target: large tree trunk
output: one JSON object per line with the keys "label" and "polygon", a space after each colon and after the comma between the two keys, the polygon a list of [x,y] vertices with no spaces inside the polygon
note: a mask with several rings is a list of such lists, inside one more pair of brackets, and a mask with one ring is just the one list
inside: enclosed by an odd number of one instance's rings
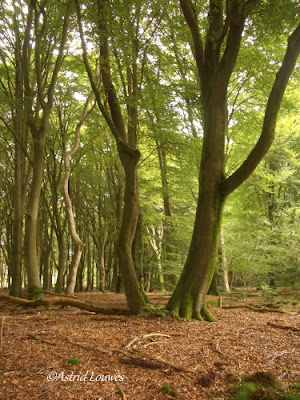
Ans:
{"label": "large tree trunk", "polygon": [[[273,140],[278,112],[284,92],[300,51],[300,24],[289,38],[287,50],[280,69],[277,74],[267,104],[263,126],[260,138],[249,155],[239,168],[229,177],[225,180],[224,173],[224,140],[227,127],[227,91],[228,83],[237,59],[246,15],[246,5],[236,0],[226,3],[227,20],[223,22],[225,2],[217,0],[210,0],[209,24],[204,47],[196,14],[191,0],[180,0],[182,11],[193,36],[194,54],[197,65],[200,82],[200,87],[203,110],[204,132],[199,178],[199,194],[193,234],[186,263],[175,291],[167,306],[170,311],[182,317],[202,319],[202,316],[208,319],[213,320],[205,305],[205,297],[215,270],[222,215],[225,198],[244,182],[251,174],[267,152]],[[222,55],[221,48],[225,38],[226,44]]]}
{"label": "large tree trunk", "polygon": [[[204,140],[199,181],[199,192],[194,229],[187,259],[183,271],[176,288],[167,306],[170,311],[183,318],[212,319],[205,306],[205,297],[214,274],[218,256],[218,250],[219,238],[224,200],[220,190],[220,181],[223,174],[223,157],[222,148],[218,148],[218,144],[212,140]],[[224,132],[224,118],[213,117],[206,127],[210,133],[210,137],[215,137]]]}

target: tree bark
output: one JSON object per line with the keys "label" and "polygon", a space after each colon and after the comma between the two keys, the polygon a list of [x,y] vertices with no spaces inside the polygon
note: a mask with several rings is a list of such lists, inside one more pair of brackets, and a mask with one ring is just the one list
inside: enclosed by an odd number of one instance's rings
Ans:
{"label": "tree bark", "polygon": [[[224,142],[227,125],[227,86],[238,56],[243,29],[246,16],[244,7],[249,4],[242,5],[238,0],[231,0],[230,7],[226,11],[226,19],[223,23],[223,2],[215,0],[210,1],[209,24],[204,47],[202,40],[196,14],[191,0],[180,0],[182,11],[192,34],[194,47],[193,52],[197,64],[200,81],[200,89],[203,108],[204,133],[199,178],[199,192],[194,229],[187,260],[177,286],[168,304],[167,308],[175,314],[188,319],[192,318],[214,320],[205,306],[205,297],[215,270],[223,207],[227,196],[249,177],[268,150],[273,140],[277,116],[283,94],[298,57],[300,49],[300,24],[290,37],[286,53],[281,67],[276,77],[268,102],[261,136],[253,150],[239,169],[228,178],[224,178]],[[222,56],[221,47],[226,37],[226,42]]]}

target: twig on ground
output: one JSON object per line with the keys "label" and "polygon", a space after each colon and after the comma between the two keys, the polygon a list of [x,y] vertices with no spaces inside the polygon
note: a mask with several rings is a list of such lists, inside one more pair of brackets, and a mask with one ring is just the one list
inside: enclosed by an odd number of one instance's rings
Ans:
{"label": "twig on ground", "polygon": [[117,387],[117,388],[121,395],[122,400],[127,400],[127,398],[125,393],[122,389],[118,383],[114,382],[116,387]]}
{"label": "twig on ground", "polygon": [[142,336],[136,337],[129,342],[125,347],[125,349],[129,349],[132,348],[135,343],[143,341],[144,339],[151,338],[152,340],[152,342],[154,342],[153,337],[157,337],[158,336],[162,337],[166,337],[170,338],[171,336],[167,334],[157,333],[153,333],[146,334]]}
{"label": "twig on ground", "polygon": [[32,334],[28,333],[27,335],[26,333],[26,336],[35,340],[40,341],[47,344],[54,346],[56,346],[56,343],[54,343],[50,341],[40,338]]}
{"label": "twig on ground", "polygon": [[0,352],[4,351],[3,350],[3,334],[4,322],[6,317],[4,315],[1,320],[0,333]]}
{"label": "twig on ground", "polygon": [[272,356],[271,356],[267,358],[273,358],[267,363],[269,364],[273,363],[275,359],[281,357],[285,355],[289,355],[293,353],[296,350],[294,349],[290,350],[292,351],[284,351],[276,353],[273,357]]}

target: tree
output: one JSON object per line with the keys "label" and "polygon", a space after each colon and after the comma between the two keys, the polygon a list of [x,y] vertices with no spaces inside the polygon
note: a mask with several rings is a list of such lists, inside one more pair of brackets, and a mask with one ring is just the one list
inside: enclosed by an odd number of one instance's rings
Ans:
{"label": "tree", "polygon": [[[132,248],[139,216],[138,164],[140,159],[140,153],[137,147],[137,127],[138,101],[144,61],[139,66],[138,61],[139,57],[144,60],[142,46],[140,38],[141,21],[149,14],[149,8],[142,6],[139,1],[126,5],[119,16],[120,7],[113,7],[107,0],[98,0],[95,9],[97,17],[95,23],[99,39],[100,55],[99,65],[102,87],[98,85],[93,75],[86,48],[82,17],[79,2],[76,0],[76,5],[79,28],[83,51],[83,59],[98,106],[116,142],[118,152],[125,174],[125,184],[123,212],[118,245],[119,265],[130,313],[139,314],[146,304],[144,294],[138,281],[132,252]],[[123,99],[126,105],[125,112],[122,107],[117,87],[118,79],[121,83]],[[113,54],[117,68],[117,74],[113,69],[111,53]],[[122,36],[118,35],[120,27],[122,28]],[[114,43],[119,44],[120,42],[124,45],[119,47]],[[118,24],[114,27],[114,19]],[[104,98],[101,94],[104,90]]]}
{"label": "tree", "polygon": [[[24,107],[27,122],[32,139],[31,159],[32,163],[32,178],[29,191],[25,223],[24,258],[28,279],[28,290],[31,294],[41,288],[37,247],[37,232],[40,197],[43,179],[43,154],[54,97],[54,91],[58,76],[63,60],[68,31],[69,9],[65,4],[58,5],[52,1],[45,0],[40,4],[36,1],[30,1],[25,19],[24,30],[18,34],[23,38],[21,46],[20,63],[22,70],[22,76]],[[48,17],[50,8],[52,18]],[[56,13],[52,10],[54,6]],[[21,7],[26,6],[21,3]]]}
{"label": "tree", "polygon": [[198,71],[203,117],[203,142],[199,175],[199,189],[197,207],[193,234],[186,262],[178,284],[167,306],[170,311],[184,318],[208,319],[213,320],[205,305],[205,297],[213,276],[216,264],[222,215],[226,198],[250,176],[271,146],[274,136],[277,117],[284,92],[300,51],[300,24],[288,38],[288,45],[279,70],[274,81],[267,103],[260,137],[250,153],[242,163],[230,176],[226,177],[225,172],[224,147],[228,116],[227,102],[229,82],[238,59],[243,32],[252,22],[250,14],[258,2],[236,0],[228,1],[210,0],[209,5],[205,43],[199,22],[195,4],[190,0],[180,0],[181,9],[191,32],[193,53]]}

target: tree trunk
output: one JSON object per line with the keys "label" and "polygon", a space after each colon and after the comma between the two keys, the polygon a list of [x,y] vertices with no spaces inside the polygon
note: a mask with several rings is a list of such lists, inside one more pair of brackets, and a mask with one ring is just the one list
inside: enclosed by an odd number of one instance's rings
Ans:
{"label": "tree trunk", "polygon": [[60,294],[63,290],[64,286],[64,278],[66,271],[66,264],[67,260],[65,244],[64,240],[63,233],[57,233],[56,236],[57,236],[58,254],[58,267],[57,265],[58,273],[57,278],[55,286],[55,292]]}
{"label": "tree trunk", "polygon": [[101,292],[105,292],[105,282],[106,278],[105,267],[105,238],[100,237],[99,240],[98,244],[99,264],[99,289]]}
{"label": "tree trunk", "polygon": [[[157,281],[155,287],[156,288],[160,290],[164,290],[164,280],[162,268],[162,248],[163,230],[163,226],[161,222],[161,225],[156,228],[152,227],[151,232],[149,228],[146,228],[149,236],[149,240],[152,248],[156,256],[157,262],[156,275],[157,273]],[[158,240],[156,240],[156,235],[158,236]]]}
{"label": "tree trunk", "polygon": [[29,194],[26,213],[24,247],[24,259],[28,280],[28,293],[34,293],[41,290],[41,284],[39,272],[39,263],[37,249],[37,237],[38,217],[40,201],[40,197],[43,179],[43,153],[45,138],[45,133],[42,138],[34,137],[33,173],[30,191]]}
{"label": "tree trunk", "polygon": [[127,147],[124,148],[120,143],[118,147],[120,157],[125,173],[125,182],[124,205],[122,221],[119,238],[118,249],[120,272],[125,291],[128,306],[130,313],[135,314],[141,313],[146,304],[143,297],[142,290],[138,282],[132,251],[132,246],[135,234],[139,216],[139,201],[137,177],[137,167],[140,156],[140,153],[136,150],[128,151]]}
{"label": "tree trunk", "polygon": [[228,269],[226,253],[225,246],[225,242],[223,230],[221,230],[220,237],[221,256],[222,262],[223,276],[224,284],[224,288],[226,293],[230,293],[231,290],[230,289],[228,273]]}
{"label": "tree trunk", "polygon": [[69,277],[66,292],[67,295],[73,296],[76,283],[76,277],[81,257],[81,255],[85,245],[80,238],[77,231],[72,207],[71,199],[69,193],[69,179],[71,171],[70,164],[70,158],[74,155],[78,148],[80,144],[80,131],[83,124],[88,116],[89,112],[89,104],[92,96],[92,92],[87,98],[84,106],[81,118],[76,127],[75,134],[75,138],[74,143],[70,151],[66,152],[64,156],[64,160],[65,172],[63,180],[63,193],[65,204],[67,218],[69,227],[69,231],[74,245],[74,252],[70,266],[69,271]]}
{"label": "tree trunk", "polygon": [[22,230],[23,218],[22,197],[22,186],[23,182],[22,175],[22,162],[21,158],[22,156],[20,146],[15,139],[15,181],[14,204],[14,211],[13,232],[12,255],[12,267],[10,272],[12,280],[12,283],[10,287],[10,295],[13,296],[20,297],[21,295],[22,277],[21,279],[22,261]]}
{"label": "tree trunk", "polygon": [[193,234],[187,259],[181,276],[174,292],[167,306],[168,309],[178,316],[189,319],[192,318],[213,320],[213,318],[208,312],[205,305],[205,298],[215,271],[218,255],[218,251],[219,235],[224,201],[214,184],[205,183],[205,179],[200,179],[200,185],[199,196],[195,224]]}

